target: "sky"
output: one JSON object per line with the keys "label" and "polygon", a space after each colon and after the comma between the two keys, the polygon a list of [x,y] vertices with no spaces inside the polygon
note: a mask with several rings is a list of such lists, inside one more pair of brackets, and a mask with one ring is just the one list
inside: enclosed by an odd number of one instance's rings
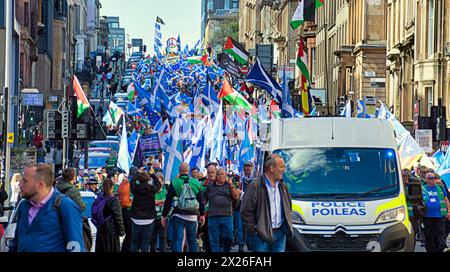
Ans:
{"label": "sky", "polygon": [[101,0],[102,7],[100,11],[101,16],[118,16],[120,19],[120,27],[125,28],[126,35],[129,33],[130,43],[132,38],[142,38],[147,46],[147,53],[153,54],[156,16],[158,16],[166,23],[162,28],[163,37],[162,42],[165,47],[166,40],[172,37],[177,38],[180,33],[181,48],[185,48],[186,42],[192,48],[200,38],[201,18],[201,0]]}

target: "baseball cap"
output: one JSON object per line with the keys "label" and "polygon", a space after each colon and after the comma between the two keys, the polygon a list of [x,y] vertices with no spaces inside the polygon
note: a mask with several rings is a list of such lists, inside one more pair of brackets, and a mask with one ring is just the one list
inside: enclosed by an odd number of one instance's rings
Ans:
{"label": "baseball cap", "polygon": [[253,163],[250,161],[246,161],[244,164],[244,166],[253,166]]}
{"label": "baseball cap", "polygon": [[218,164],[217,162],[210,162],[206,164],[205,167],[206,168],[207,168],[212,165],[216,166],[217,168]]}

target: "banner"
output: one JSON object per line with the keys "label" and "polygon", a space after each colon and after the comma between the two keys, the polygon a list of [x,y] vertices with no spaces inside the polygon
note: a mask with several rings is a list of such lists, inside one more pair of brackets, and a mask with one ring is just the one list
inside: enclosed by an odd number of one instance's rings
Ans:
{"label": "banner", "polygon": [[423,148],[426,153],[431,153],[433,152],[432,130],[427,130],[423,129],[425,130],[416,130],[415,133],[415,139],[421,148]]}
{"label": "banner", "polygon": [[219,64],[218,66],[225,70],[233,76],[233,77],[241,79],[243,77],[239,65],[234,62],[226,53],[223,53],[219,54]]}
{"label": "banner", "polygon": [[159,138],[158,133],[153,133],[153,134],[141,136],[140,141],[141,155],[144,159],[147,158],[152,155],[156,157],[157,157],[159,151],[161,147],[159,140]]}

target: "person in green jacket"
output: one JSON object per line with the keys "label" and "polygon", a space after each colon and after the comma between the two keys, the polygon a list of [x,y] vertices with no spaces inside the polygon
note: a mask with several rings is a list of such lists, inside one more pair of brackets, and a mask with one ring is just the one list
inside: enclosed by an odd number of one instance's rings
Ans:
{"label": "person in green jacket", "polygon": [[79,206],[81,212],[82,212],[86,209],[86,205],[84,201],[82,199],[81,195],[79,191],[74,185],[76,181],[77,178],[75,170],[72,168],[68,168],[63,171],[62,175],[62,179],[61,179],[57,182],[55,186],[58,191],[72,199],[73,202]]}

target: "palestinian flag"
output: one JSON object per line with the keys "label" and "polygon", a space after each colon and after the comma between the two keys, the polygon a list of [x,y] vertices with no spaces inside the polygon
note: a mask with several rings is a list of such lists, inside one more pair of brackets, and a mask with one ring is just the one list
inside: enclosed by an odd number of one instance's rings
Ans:
{"label": "palestinian flag", "polygon": [[301,72],[302,75],[306,77],[307,81],[310,82],[311,80],[307,64],[308,63],[306,54],[304,46],[303,38],[301,37],[300,36],[299,46],[296,63]]}
{"label": "palestinian flag", "polygon": [[272,100],[270,104],[270,110],[271,108],[270,115],[271,119],[280,119],[281,117],[281,110],[278,104],[277,104],[275,100]]}
{"label": "palestinian flag", "polygon": [[135,88],[134,87],[134,83],[130,83],[127,88],[128,99],[132,102],[134,102],[134,100],[136,96]]}
{"label": "palestinian flag", "polygon": [[80,117],[84,112],[86,109],[90,108],[90,104],[76,76],[74,74],[73,85],[75,95],[77,98],[77,118],[81,118]]}
{"label": "palestinian flag", "polygon": [[296,10],[294,14],[290,24],[294,31],[304,23],[304,1],[300,1],[298,5]]}
{"label": "palestinian flag", "polygon": [[246,51],[244,47],[230,37],[228,37],[228,39],[225,45],[224,50],[226,52],[236,61],[242,65],[244,65],[248,63],[249,56],[250,54]]}
{"label": "palestinian flag", "polygon": [[204,55],[202,56],[187,57],[186,61],[191,64],[204,64],[206,66],[210,66],[210,64],[208,60],[208,55]]}
{"label": "palestinian flag", "polygon": [[251,111],[252,110],[252,106],[240,93],[233,89],[230,83],[225,79],[221,90],[218,97],[220,99],[224,99],[231,103],[233,105],[239,106],[243,108],[247,111]]}
{"label": "palestinian flag", "polygon": [[300,1],[291,21],[290,26],[295,30],[299,27],[306,21],[314,21],[315,19],[315,12],[316,4],[318,4],[314,1],[317,1],[321,3],[320,1],[325,1],[323,0],[300,0]]}
{"label": "palestinian flag", "polygon": [[323,6],[324,5],[324,1],[326,0],[316,0],[316,8],[319,8]]}

